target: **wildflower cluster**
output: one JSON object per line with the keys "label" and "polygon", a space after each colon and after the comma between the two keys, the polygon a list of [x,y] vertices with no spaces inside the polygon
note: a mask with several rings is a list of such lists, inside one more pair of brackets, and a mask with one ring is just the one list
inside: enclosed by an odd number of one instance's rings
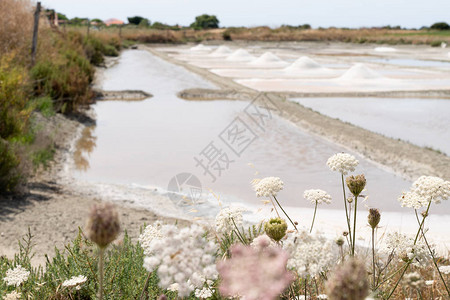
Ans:
{"label": "wildflower cluster", "polygon": [[19,264],[16,268],[7,270],[5,279],[4,280],[7,284],[8,285],[13,285],[17,287],[18,286],[27,280],[30,274],[31,273],[20,265]]}
{"label": "wildflower cluster", "polygon": [[305,199],[309,200],[312,204],[319,204],[323,203],[330,204],[331,202],[331,196],[326,192],[320,189],[311,189],[309,190],[305,190],[303,195]]}
{"label": "wildflower cluster", "polygon": [[282,180],[278,177],[267,177],[260,180],[254,180],[253,184],[255,192],[257,197],[265,197],[276,196],[278,192],[279,192],[284,188],[284,184]]}
{"label": "wildflower cluster", "polygon": [[348,175],[348,172],[354,172],[356,167],[359,163],[359,161],[353,156],[349,154],[345,153],[337,153],[329,158],[327,162],[327,166],[333,171],[337,171],[344,175]]}
{"label": "wildflower cluster", "polygon": [[412,261],[412,264],[418,267],[422,267],[427,265],[431,258],[425,243],[421,240],[418,240],[414,245],[414,238],[397,232],[388,233],[385,240],[384,245],[380,248],[380,252],[387,254],[393,254],[397,256],[402,261]]}
{"label": "wildflower cluster", "polygon": [[81,275],[79,276],[75,276],[70,279],[63,282],[62,285],[64,287],[75,287],[80,288],[80,284],[81,285],[87,281],[87,279],[85,276]]}
{"label": "wildflower cluster", "polygon": [[149,244],[148,251],[152,256],[147,256],[144,260],[144,267],[150,272],[156,269],[160,282],[160,287],[167,288],[173,284],[177,284],[178,295],[182,297],[186,296],[196,288],[201,288],[207,279],[215,279],[217,274],[214,255],[216,251],[216,244],[204,238],[204,230],[195,224],[181,229],[174,225],[161,225],[161,231],[162,239],[155,239]]}
{"label": "wildflower cluster", "polygon": [[142,233],[139,237],[139,242],[144,251],[144,254],[147,256],[151,255],[151,253],[149,249],[153,240],[156,239],[160,239],[164,237],[161,233],[161,228],[162,224],[158,221],[156,221],[153,225],[149,225],[145,227],[144,231]]}
{"label": "wildflower cluster", "polygon": [[440,178],[431,176],[420,176],[412,185],[410,191],[403,193],[398,199],[401,203],[402,207],[408,207],[412,208],[417,209],[428,206],[431,201],[438,204],[443,200],[448,200],[450,196],[450,181],[446,181]]}
{"label": "wildflower cluster", "polygon": [[238,207],[234,207],[226,207],[220,210],[219,214],[216,216],[215,220],[216,232],[220,234],[229,233],[237,228],[241,228],[243,224],[243,217],[242,213],[246,210],[244,208]]}
{"label": "wildflower cluster", "polygon": [[333,253],[332,241],[319,234],[312,235],[306,231],[300,231],[299,233],[291,235],[283,244],[283,248],[289,253],[288,268],[296,270],[297,274],[301,277],[305,277],[309,275],[313,277],[318,276],[321,272],[325,272],[335,261],[335,256]]}

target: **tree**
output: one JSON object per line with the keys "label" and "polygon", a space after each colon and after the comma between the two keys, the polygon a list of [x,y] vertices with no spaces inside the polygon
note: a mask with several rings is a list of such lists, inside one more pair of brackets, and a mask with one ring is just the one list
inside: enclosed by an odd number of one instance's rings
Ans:
{"label": "tree", "polygon": [[439,23],[434,23],[430,28],[430,29],[435,30],[450,30],[450,25],[444,22],[437,22]]}
{"label": "tree", "polygon": [[63,20],[67,21],[68,20],[67,16],[61,13],[57,13],[58,17],[59,20]]}
{"label": "tree", "polygon": [[195,22],[190,25],[191,28],[198,29],[218,28],[219,26],[219,21],[216,16],[212,15],[202,14],[204,15],[198,16],[196,17]]}
{"label": "tree", "polygon": [[129,17],[127,18],[129,23],[130,24],[139,25],[142,21],[146,20],[146,23],[147,21],[149,25],[150,24],[149,20],[143,17],[139,16],[135,16],[133,17]]}

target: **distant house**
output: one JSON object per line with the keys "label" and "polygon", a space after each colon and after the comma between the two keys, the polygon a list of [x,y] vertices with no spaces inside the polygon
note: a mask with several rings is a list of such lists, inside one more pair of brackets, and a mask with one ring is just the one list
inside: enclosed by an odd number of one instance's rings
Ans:
{"label": "distant house", "polygon": [[113,19],[109,19],[104,22],[106,26],[117,25],[123,25],[124,23],[124,22],[118,19],[112,18]]}

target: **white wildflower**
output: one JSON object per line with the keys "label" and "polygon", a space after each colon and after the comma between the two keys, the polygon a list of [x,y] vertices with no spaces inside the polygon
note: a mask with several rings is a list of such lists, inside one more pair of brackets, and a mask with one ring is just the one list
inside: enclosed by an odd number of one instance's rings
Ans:
{"label": "white wildflower", "polygon": [[249,245],[256,249],[260,251],[265,249],[268,247],[275,247],[277,246],[275,242],[268,236],[265,234],[263,234],[253,239],[252,243]]}
{"label": "white wildflower", "polygon": [[398,257],[400,261],[405,261],[412,260],[412,265],[419,267],[426,266],[429,262],[431,257],[430,256],[428,249],[426,245],[422,240],[418,240],[414,246],[414,238],[406,235],[395,232],[393,233],[388,233],[385,240],[383,245],[380,248],[380,252],[390,255],[392,253]]}
{"label": "white wildflower", "polygon": [[69,280],[65,280],[62,284],[63,287],[71,287],[78,286],[82,284],[87,281],[87,278],[85,276],[81,275],[77,276],[74,276],[70,279]]}
{"label": "white wildflower", "polygon": [[337,153],[329,158],[327,161],[327,166],[333,171],[337,171],[343,174],[347,176],[348,172],[352,172],[356,170],[355,169],[359,162],[355,157],[349,154],[345,153]]}
{"label": "white wildflower", "polygon": [[448,200],[450,197],[450,181],[446,181],[440,178],[431,176],[421,176],[413,183],[411,187],[409,192],[404,192],[398,199],[401,203],[402,207],[410,207],[415,209],[419,209],[427,206],[431,201],[437,204],[444,200]]}
{"label": "white wildflower", "polygon": [[328,296],[325,294],[320,294],[316,297],[319,299],[328,299]]}
{"label": "white wildflower", "polygon": [[6,294],[4,298],[2,299],[5,300],[17,300],[21,299],[21,293],[15,292],[17,291],[13,291],[10,293]]}
{"label": "white wildflower", "polygon": [[12,285],[19,286],[19,285],[27,280],[30,274],[30,272],[28,271],[20,265],[19,264],[16,268],[7,270],[5,279],[3,280],[6,281],[7,285]]}
{"label": "white wildflower", "polygon": [[199,298],[200,299],[207,299],[211,297],[212,297],[212,293],[210,289],[206,288],[202,288],[204,289],[196,289],[195,292],[195,297]]}
{"label": "white wildflower", "polygon": [[410,208],[419,209],[428,205],[429,201],[425,198],[418,195],[417,193],[413,192],[403,192],[401,196],[398,199],[399,202],[401,202],[401,206]]}
{"label": "white wildflower", "polygon": [[139,236],[139,242],[144,251],[144,255],[148,256],[152,254],[149,251],[149,246],[150,248],[151,242],[155,239],[160,239],[163,237],[160,231],[162,226],[160,222],[156,221],[153,225],[147,225],[143,233]]}
{"label": "white wildflower", "polygon": [[253,185],[257,197],[265,197],[276,196],[278,192],[282,190],[284,186],[284,184],[282,180],[278,177],[267,177],[260,180],[254,180]]}
{"label": "white wildflower", "polygon": [[449,275],[450,273],[450,265],[446,265],[448,266],[440,266],[439,269],[440,272],[446,275]]}
{"label": "white wildflower", "polygon": [[426,282],[425,280],[425,285],[430,286],[432,286],[433,285],[435,281],[433,280],[427,280]]}
{"label": "white wildflower", "polygon": [[450,181],[446,181],[438,177],[428,176],[421,176],[413,183],[412,187],[412,191],[420,196],[432,201],[437,204],[443,200],[447,200],[450,196]]}
{"label": "white wildflower", "polygon": [[217,216],[215,220],[216,226],[216,231],[221,234],[231,233],[235,229],[235,225],[240,229],[243,224],[243,217],[242,213],[246,209],[239,207],[228,207],[221,209]]}
{"label": "white wildflower", "polygon": [[403,280],[406,285],[412,288],[416,289],[420,289],[425,283],[421,276],[418,272],[412,272],[404,275]]}
{"label": "white wildflower", "polygon": [[331,196],[326,192],[320,189],[310,189],[304,191],[304,198],[310,201],[311,203],[316,204],[316,203],[319,204],[323,203],[330,204],[331,202]]}
{"label": "white wildflower", "polygon": [[198,277],[208,279],[216,279],[217,273],[214,255],[217,249],[215,244],[204,237],[204,231],[196,224],[180,229],[173,225],[162,225],[161,228],[162,239],[157,239],[153,240],[148,249],[152,256],[144,258],[144,266],[148,271],[152,271],[157,268],[157,273],[160,280],[159,285],[164,288],[167,288],[173,284],[178,284],[178,293],[180,297],[184,297],[190,294],[195,288],[200,288],[199,284],[203,282],[202,280],[197,280],[193,277]]}
{"label": "white wildflower", "polygon": [[284,242],[283,247],[289,254],[289,259],[287,264],[288,268],[292,268],[296,270],[300,277],[305,277],[308,275],[314,277],[327,270],[335,261],[335,256],[332,247],[333,242],[327,239],[323,236],[319,234],[314,235],[304,230],[300,232],[292,235]]}

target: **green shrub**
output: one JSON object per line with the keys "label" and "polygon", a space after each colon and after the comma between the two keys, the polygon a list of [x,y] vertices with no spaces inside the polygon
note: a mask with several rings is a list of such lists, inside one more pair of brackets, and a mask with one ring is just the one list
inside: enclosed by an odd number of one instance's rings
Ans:
{"label": "green shrub", "polygon": [[212,15],[202,14],[204,15],[198,16],[196,17],[195,22],[190,25],[190,27],[196,29],[196,30],[201,29],[205,29],[218,28],[219,26],[219,21],[216,16]]}
{"label": "green shrub", "polygon": [[8,142],[0,138],[0,194],[13,192],[15,188],[19,182],[21,177],[18,171],[18,167],[20,162],[14,153],[10,146]]}
{"label": "green shrub", "polygon": [[34,83],[34,88],[36,96],[48,96],[52,98],[54,102],[54,109],[58,112],[70,113],[74,111],[81,105],[88,103],[92,97],[92,92],[90,88],[90,84],[93,78],[93,70],[86,58],[76,51],[72,49],[62,49],[56,59],[40,59],[30,71]]}
{"label": "green shrub", "polygon": [[440,47],[442,43],[442,41],[433,41],[430,43],[431,47]]}
{"label": "green shrub", "polygon": [[104,48],[104,55],[109,56],[117,57],[119,54],[115,47],[111,45],[106,45]]}
{"label": "green shrub", "polygon": [[430,28],[430,29],[435,30],[450,30],[450,25],[444,22],[436,22],[438,23],[434,23]]}

